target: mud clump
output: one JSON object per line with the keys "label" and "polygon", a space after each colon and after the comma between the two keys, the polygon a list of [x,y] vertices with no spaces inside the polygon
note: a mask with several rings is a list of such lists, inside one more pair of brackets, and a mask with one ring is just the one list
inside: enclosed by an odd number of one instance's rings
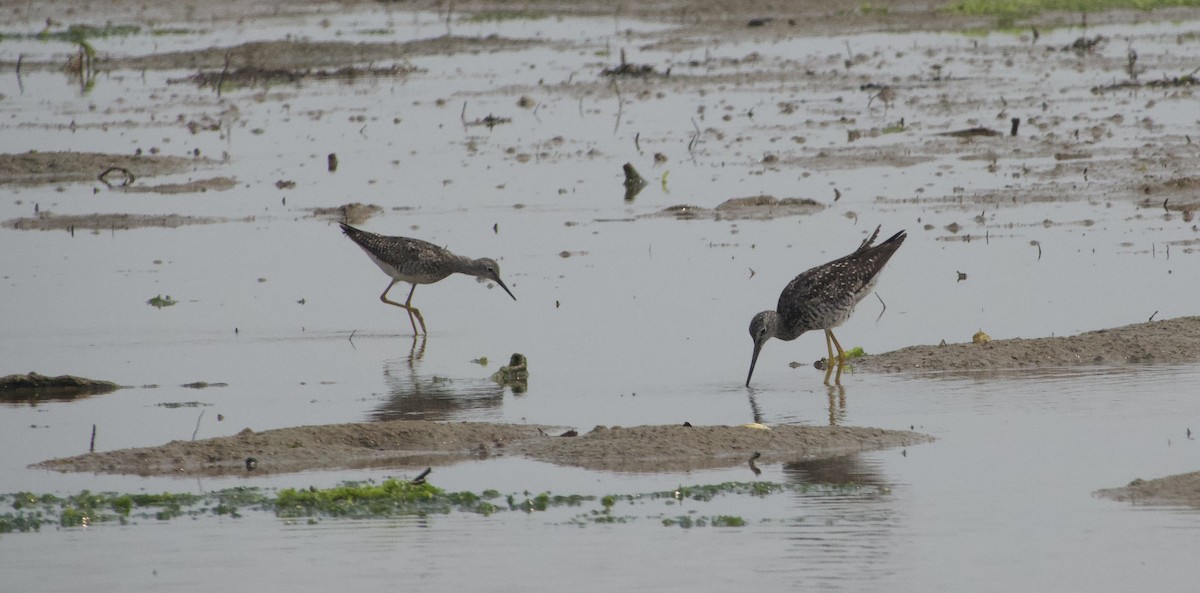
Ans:
{"label": "mud clump", "polygon": [[373,216],[383,212],[383,207],[373,204],[364,204],[355,202],[333,207],[320,207],[311,209],[311,215],[316,218],[323,218],[353,225],[363,223]]}
{"label": "mud clump", "polygon": [[668,207],[650,216],[669,216],[681,219],[710,218],[716,220],[733,220],[748,219],[765,220],[788,216],[812,215],[826,208],[824,204],[809,198],[777,198],[767,195],[756,196],[728,199],[712,209],[683,204]]}
{"label": "mud clump", "polygon": [[32,402],[45,400],[68,401],[81,397],[109,393],[121,387],[113,382],[89,379],[70,375],[51,377],[32,372],[25,375],[16,374],[0,377],[0,402]]}

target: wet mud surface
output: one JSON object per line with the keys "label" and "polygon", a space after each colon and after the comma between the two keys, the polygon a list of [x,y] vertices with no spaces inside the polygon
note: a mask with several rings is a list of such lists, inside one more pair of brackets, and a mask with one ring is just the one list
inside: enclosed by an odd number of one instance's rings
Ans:
{"label": "wet mud surface", "polygon": [[913,346],[877,355],[866,356],[852,361],[856,371],[931,373],[954,371],[978,371],[1085,365],[1116,365],[1134,363],[1186,363],[1200,361],[1200,317],[1186,317],[1098,330],[1072,336],[1029,339],[1000,339],[979,343],[971,342]]}
{"label": "wet mud surface", "polygon": [[930,442],[931,437],[914,432],[870,428],[779,426],[768,429],[739,426],[683,426],[599,427],[579,436],[561,436],[564,430],[550,427],[491,423],[443,423],[423,421],[393,421],[377,423],[299,427],[256,432],[247,429],[234,436],[195,441],[174,441],[163,446],[105,452],[43,462],[37,466],[56,470],[145,475],[247,475],[246,458],[255,458],[258,472],[276,473],[339,468],[438,466],[465,460],[517,455],[562,465],[617,471],[681,471],[746,464],[756,452],[756,462],[763,463],[833,458],[851,453]]}
{"label": "wet mud surface", "polygon": [[1200,471],[1148,480],[1137,479],[1124,487],[1098,490],[1096,495],[1137,505],[1186,505],[1200,509]]}

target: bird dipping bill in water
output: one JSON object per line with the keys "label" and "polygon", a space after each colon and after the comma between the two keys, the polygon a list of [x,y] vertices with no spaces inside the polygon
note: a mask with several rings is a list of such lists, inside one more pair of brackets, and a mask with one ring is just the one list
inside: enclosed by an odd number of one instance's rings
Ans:
{"label": "bird dipping bill in water", "polygon": [[851,254],[805,271],[791,281],[782,292],[775,311],[763,311],[753,317],[749,329],[754,345],[752,359],[746,383],[748,388],[757,359],[764,344],[772,337],[787,341],[794,340],[806,331],[821,329],[825,332],[828,354],[824,382],[827,386],[834,366],[833,349],[836,345],[838,356],[835,383],[839,385],[846,354],[830,330],[843,324],[852,314],[857,303],[873,290],[882,269],[907,237],[903,230],[877,245],[872,245],[879,233],[878,226],[872,234]]}
{"label": "bird dipping bill in water", "polygon": [[[444,248],[422,240],[396,236],[385,236],[361,230],[343,223],[339,223],[345,234],[365,251],[370,257],[392,280],[379,298],[382,302],[403,308],[407,311],[415,334],[419,321],[422,335],[427,333],[424,320],[419,310],[410,304],[417,285],[435,283],[454,273],[461,273],[496,282],[502,288],[516,301],[516,298],[500,278],[498,263],[490,258],[473,259],[457,255]],[[404,305],[387,299],[387,292],[400,280],[412,284],[412,288]]]}

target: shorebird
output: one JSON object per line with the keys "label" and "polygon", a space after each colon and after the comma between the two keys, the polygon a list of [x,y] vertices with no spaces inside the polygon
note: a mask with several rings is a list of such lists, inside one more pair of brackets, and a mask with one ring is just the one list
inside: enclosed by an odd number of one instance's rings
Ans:
{"label": "shorebird", "polygon": [[[806,331],[824,329],[828,353],[824,382],[827,386],[834,366],[838,368],[834,384],[839,385],[846,355],[831,329],[840,326],[851,316],[857,303],[873,290],[882,269],[907,237],[903,230],[877,245],[871,245],[880,233],[878,226],[872,235],[861,243],[852,254],[812,268],[795,277],[782,291],[775,311],[762,311],[753,317],[749,329],[754,344],[752,359],[746,383],[748,388],[757,359],[764,344],[772,337],[787,341],[794,340]],[[835,364],[832,350],[836,346],[838,357]]]}
{"label": "shorebird", "polygon": [[[516,301],[514,296],[499,276],[499,266],[495,260],[488,258],[473,259],[455,254],[446,249],[422,240],[404,237],[381,235],[358,229],[344,223],[339,223],[344,233],[364,250],[370,257],[392,280],[380,296],[382,302],[407,310],[415,335],[419,321],[422,334],[427,334],[424,320],[419,310],[410,304],[417,285],[435,283],[454,273],[461,273],[496,282],[502,288]],[[405,304],[389,300],[386,295],[396,283],[401,281],[413,284]]]}

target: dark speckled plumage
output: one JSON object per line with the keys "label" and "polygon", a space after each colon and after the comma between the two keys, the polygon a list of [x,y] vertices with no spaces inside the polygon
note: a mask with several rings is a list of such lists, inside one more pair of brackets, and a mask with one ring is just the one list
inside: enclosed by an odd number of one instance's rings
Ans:
{"label": "dark speckled plumage", "polygon": [[852,314],[857,303],[873,290],[882,269],[907,237],[903,230],[877,245],[872,245],[879,232],[878,227],[853,253],[805,271],[792,280],[781,293],[776,310],[759,312],[751,321],[750,331],[754,344],[752,362],[746,383],[748,387],[762,345],[772,337],[787,341],[793,340],[807,331],[820,329],[825,330],[830,357],[825,378],[826,384],[835,363],[832,359],[832,346],[836,345],[839,354],[837,380],[839,384],[844,353],[830,330],[843,324]]}
{"label": "dark speckled plumage", "polygon": [[[473,259],[457,255],[444,248],[422,240],[404,237],[381,235],[361,230],[343,223],[339,223],[344,233],[364,250],[377,265],[393,279],[380,297],[383,302],[408,310],[414,332],[418,331],[413,316],[421,324],[421,333],[425,333],[425,324],[419,310],[411,305],[412,295],[417,285],[435,283],[454,273],[460,273],[494,281],[515,300],[515,297],[500,278],[498,264],[490,258]],[[413,284],[406,304],[396,303],[386,298],[387,293],[395,283],[401,281]]]}

